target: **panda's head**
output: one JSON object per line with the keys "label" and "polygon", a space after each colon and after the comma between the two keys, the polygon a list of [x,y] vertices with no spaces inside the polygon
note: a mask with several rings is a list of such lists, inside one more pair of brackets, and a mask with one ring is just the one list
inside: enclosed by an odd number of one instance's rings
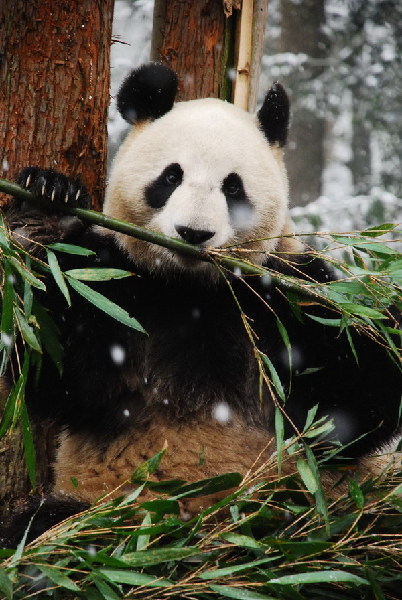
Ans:
{"label": "panda's head", "polygon": [[[278,83],[270,89],[257,116],[251,115],[231,104],[217,99],[195,100],[173,104],[177,89],[177,78],[171,70],[161,64],[148,64],[133,72],[123,83],[118,95],[118,107],[123,117],[135,126],[122,145],[114,160],[109,182],[104,210],[107,215],[134,223],[189,243],[215,248],[233,246],[247,249],[246,259],[260,265],[268,253],[286,246],[279,236],[290,233],[291,224],[288,214],[288,182],[282,159],[282,147],[286,140],[289,117],[289,104],[285,91]],[[211,265],[186,258],[167,249],[116,233],[120,245],[134,261],[149,268],[205,270],[211,269]]]}

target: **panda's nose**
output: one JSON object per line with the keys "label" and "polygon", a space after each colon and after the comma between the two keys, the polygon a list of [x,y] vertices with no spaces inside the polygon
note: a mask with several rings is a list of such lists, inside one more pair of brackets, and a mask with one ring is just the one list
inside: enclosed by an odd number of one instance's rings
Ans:
{"label": "panda's nose", "polygon": [[195,229],[185,226],[175,225],[175,229],[183,240],[191,244],[199,245],[204,243],[213,237],[215,233],[210,231],[204,230]]}

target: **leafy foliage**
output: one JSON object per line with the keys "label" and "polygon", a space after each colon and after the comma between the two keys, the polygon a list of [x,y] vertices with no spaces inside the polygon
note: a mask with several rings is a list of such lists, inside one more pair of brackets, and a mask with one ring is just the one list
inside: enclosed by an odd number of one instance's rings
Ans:
{"label": "leafy foliage", "polygon": [[[401,571],[402,549],[400,528],[402,523],[401,479],[396,478],[383,483],[369,481],[360,487],[355,481],[348,495],[336,501],[326,501],[328,527],[324,522],[322,513],[314,502],[308,486],[295,474],[267,484],[257,483],[250,477],[233,490],[240,477],[234,474],[226,479],[226,498],[190,521],[180,520],[180,499],[192,495],[193,488],[178,482],[157,483],[157,493],[147,475],[137,480],[130,498],[105,499],[87,511],[60,524],[26,547],[22,543],[17,551],[1,551],[0,588],[4,598],[17,600],[28,597],[107,599],[128,598],[172,598],[210,600],[217,598],[306,600],[325,596],[329,599],[398,598],[402,576]],[[222,491],[222,478],[218,477],[203,482],[199,487],[207,485],[210,492]],[[155,497],[142,502],[138,495],[148,490]]]}
{"label": "leafy foliage", "polygon": [[[347,492],[332,500],[325,495],[321,480],[321,466],[309,447],[331,430],[331,422],[315,419],[316,408],[308,412],[304,430],[289,440],[284,440],[284,387],[269,357],[259,352],[245,314],[241,316],[255,348],[262,379],[276,400],[277,478],[265,482],[261,469],[242,480],[240,474],[228,474],[190,484],[181,481],[153,482],[151,476],[162,460],[164,451],[137,468],[131,479],[132,492],[123,498],[105,497],[88,510],[54,527],[26,547],[24,539],[15,551],[0,551],[0,590],[2,597],[13,600],[29,597],[101,599],[139,598],[212,600],[216,598],[302,600],[325,597],[330,600],[399,598],[402,557],[402,474],[385,474],[381,481],[369,480],[361,484],[351,478]],[[33,488],[35,484],[35,452],[24,400],[24,389],[29,368],[40,368],[42,352],[47,352],[62,370],[62,351],[53,320],[40,304],[40,294],[45,291],[45,275],[53,278],[68,304],[71,289],[132,328],[143,330],[136,320],[89,287],[84,281],[109,279],[131,275],[114,269],[86,269],[62,272],[57,261],[57,252],[87,253],[85,249],[58,243],[47,249],[47,263],[31,257],[11,239],[3,223],[0,227],[1,327],[1,375],[10,367],[11,355],[16,352],[11,366],[15,381],[4,410],[0,428],[1,437],[19,424],[23,431],[25,454]],[[326,237],[334,244],[352,249],[353,264],[345,264],[329,258],[344,275],[341,281],[323,284],[267,273],[283,280],[283,289],[296,313],[300,299],[333,307],[335,318],[324,320],[323,325],[347,331],[353,327],[385,344],[394,360],[400,360],[399,331],[392,324],[394,307],[402,309],[400,289],[402,281],[401,255],[380,237],[392,227],[384,226],[358,233]],[[223,496],[219,502],[188,522],[180,519],[182,499],[217,492]],[[278,320],[278,329],[292,359],[286,329]],[[228,250],[213,251],[214,261]]]}

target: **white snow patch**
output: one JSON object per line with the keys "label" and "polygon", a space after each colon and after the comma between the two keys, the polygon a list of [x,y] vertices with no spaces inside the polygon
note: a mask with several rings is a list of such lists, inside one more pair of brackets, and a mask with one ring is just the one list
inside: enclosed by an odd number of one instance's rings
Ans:
{"label": "white snow patch", "polygon": [[217,403],[213,408],[213,416],[215,420],[222,424],[226,424],[230,421],[231,415],[231,411],[229,405],[225,402],[221,402]]}
{"label": "white snow patch", "polygon": [[5,346],[9,348],[11,347],[13,343],[13,339],[12,336],[4,332],[1,332],[0,340],[4,345]]}
{"label": "white snow patch", "polygon": [[122,365],[124,362],[126,358],[126,354],[125,350],[121,345],[115,344],[110,347],[110,353],[112,361],[117,365]]}

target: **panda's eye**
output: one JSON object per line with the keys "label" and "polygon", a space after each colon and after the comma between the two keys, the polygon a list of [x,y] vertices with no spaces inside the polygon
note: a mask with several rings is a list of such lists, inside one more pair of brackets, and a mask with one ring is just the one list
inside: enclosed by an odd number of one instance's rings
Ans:
{"label": "panda's eye", "polygon": [[238,184],[234,183],[226,187],[225,192],[226,190],[227,195],[232,196],[236,196],[240,191],[240,187]]}
{"label": "panda's eye", "polygon": [[182,172],[181,168],[171,168],[165,172],[165,182],[170,186],[176,185],[180,183],[181,183],[182,177]]}
{"label": "panda's eye", "polygon": [[226,197],[231,198],[238,198],[244,195],[244,191],[242,181],[240,177],[236,173],[232,173],[227,176],[223,182],[222,190]]}

